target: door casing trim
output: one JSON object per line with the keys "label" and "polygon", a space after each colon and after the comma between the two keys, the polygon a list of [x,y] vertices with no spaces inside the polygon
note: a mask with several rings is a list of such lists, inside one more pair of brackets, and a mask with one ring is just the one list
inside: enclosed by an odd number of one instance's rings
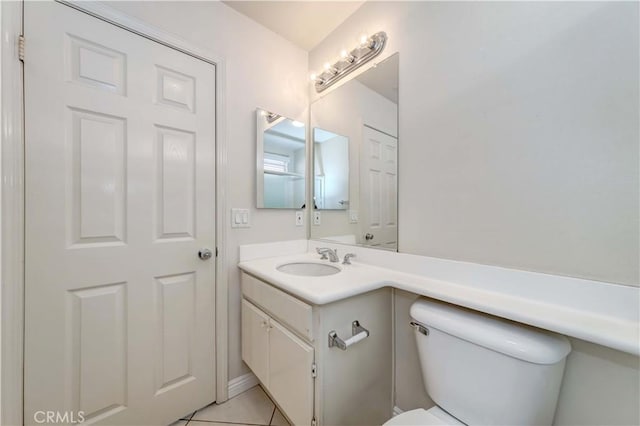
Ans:
{"label": "door casing trim", "polygon": [[[23,425],[24,294],[24,158],[23,67],[18,58],[18,36],[23,33],[23,1],[17,2],[0,2],[0,56],[2,67],[0,74],[0,115],[2,119],[0,161],[0,236],[0,414],[0,424],[13,425]],[[216,66],[216,127],[215,131],[216,139],[216,246],[219,252],[216,261],[215,304],[216,402],[222,402],[228,400],[228,284],[226,270],[227,213],[226,202],[228,192],[226,175],[227,161],[226,131],[225,60],[222,56],[197,46],[159,28],[125,14],[101,2],[71,2],[63,0],[55,0],[126,30]],[[28,39],[25,44],[28,58]]]}
{"label": "door casing trim", "polygon": [[18,57],[18,37],[22,34],[23,12],[22,2],[0,2],[0,61],[2,65],[0,73],[0,113],[2,125],[0,131],[1,146],[0,151],[0,236],[0,372],[0,425],[23,425],[23,355],[24,321],[24,163],[23,114],[23,66]]}

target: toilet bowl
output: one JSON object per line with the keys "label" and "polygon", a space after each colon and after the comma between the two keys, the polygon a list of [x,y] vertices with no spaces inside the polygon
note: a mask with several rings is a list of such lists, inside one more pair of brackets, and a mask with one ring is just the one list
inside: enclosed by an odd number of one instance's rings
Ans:
{"label": "toilet bowl", "polygon": [[418,409],[405,412],[387,421],[384,425],[503,425],[540,426],[552,424],[564,370],[565,360],[571,349],[566,337],[533,327],[430,299],[421,298],[411,306],[410,313],[414,329],[423,379],[427,392],[436,405],[428,410]]}
{"label": "toilet bowl", "polygon": [[385,423],[385,425],[400,426],[417,426],[421,425],[436,426],[451,425],[449,426],[460,425],[465,425],[456,419],[437,406],[436,406],[426,410],[421,408],[408,411],[394,417]]}

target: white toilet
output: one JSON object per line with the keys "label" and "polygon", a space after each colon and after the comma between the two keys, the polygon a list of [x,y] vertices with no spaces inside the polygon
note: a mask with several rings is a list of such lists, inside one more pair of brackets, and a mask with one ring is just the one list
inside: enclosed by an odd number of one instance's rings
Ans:
{"label": "white toilet", "polygon": [[566,358],[572,348],[564,336],[433,300],[420,299],[411,306],[410,312],[413,322],[423,378],[427,392],[437,405],[429,410],[419,409],[405,412],[389,420],[386,425],[552,425]]}

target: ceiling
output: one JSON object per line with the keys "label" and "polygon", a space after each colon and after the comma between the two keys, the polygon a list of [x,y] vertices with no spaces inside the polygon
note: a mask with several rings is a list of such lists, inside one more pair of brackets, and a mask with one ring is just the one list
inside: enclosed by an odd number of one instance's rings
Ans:
{"label": "ceiling", "polygon": [[364,1],[272,1],[268,0],[260,1],[227,0],[222,2],[282,36],[305,50],[310,51],[316,46],[330,33],[362,5]]}

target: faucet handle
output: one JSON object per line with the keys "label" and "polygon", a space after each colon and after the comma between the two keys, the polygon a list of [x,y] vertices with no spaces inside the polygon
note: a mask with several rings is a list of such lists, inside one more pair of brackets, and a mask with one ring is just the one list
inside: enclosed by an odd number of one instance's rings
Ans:
{"label": "faucet handle", "polygon": [[316,248],[317,253],[321,255],[321,260],[326,260],[328,259],[327,254],[327,248]]}
{"label": "faucet handle", "polygon": [[352,253],[347,253],[346,255],[345,253],[344,259],[342,263],[344,265],[349,265],[351,264],[350,259],[356,257],[356,254]]}
{"label": "faucet handle", "polygon": [[316,248],[317,253],[322,255],[321,260],[325,260],[328,259],[332,262],[338,262],[339,258],[337,254],[338,250],[337,249],[323,248]]}

